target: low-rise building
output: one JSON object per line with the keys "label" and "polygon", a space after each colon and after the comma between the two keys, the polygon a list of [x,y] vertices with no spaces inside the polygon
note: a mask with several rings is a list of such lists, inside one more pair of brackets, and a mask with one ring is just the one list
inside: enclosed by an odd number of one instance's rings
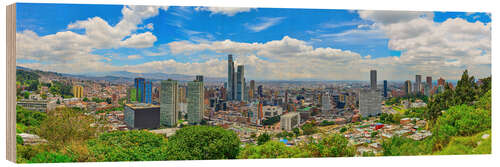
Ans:
{"label": "low-rise building", "polygon": [[124,121],[127,125],[129,129],[156,129],[160,127],[160,106],[151,104],[141,103],[137,103],[139,104],[126,104],[124,108]]}
{"label": "low-rise building", "polygon": [[280,125],[282,130],[290,131],[294,128],[299,127],[300,121],[300,114],[297,112],[291,112],[281,116]]}

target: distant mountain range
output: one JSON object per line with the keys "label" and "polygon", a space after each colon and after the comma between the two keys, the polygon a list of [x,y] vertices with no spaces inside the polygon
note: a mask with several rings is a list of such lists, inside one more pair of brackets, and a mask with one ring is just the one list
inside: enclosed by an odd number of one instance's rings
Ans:
{"label": "distant mountain range", "polygon": [[[111,82],[133,82],[133,79],[140,77],[154,81],[157,81],[170,79],[182,81],[190,81],[195,79],[195,76],[180,74],[153,73],[136,73],[125,71],[113,71],[109,72],[96,72],[80,74],[69,74],[54,72],[63,76],[83,79],[90,80],[105,80]],[[220,82],[225,80],[225,78],[208,77],[204,77],[204,80],[208,82]],[[41,70],[33,70],[29,68],[18,66],[16,66],[16,69],[20,70],[37,71]]]}

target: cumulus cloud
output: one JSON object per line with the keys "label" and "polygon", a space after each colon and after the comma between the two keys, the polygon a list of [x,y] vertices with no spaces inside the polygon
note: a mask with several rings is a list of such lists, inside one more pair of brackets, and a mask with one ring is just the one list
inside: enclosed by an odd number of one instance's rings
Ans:
{"label": "cumulus cloud", "polygon": [[229,16],[233,16],[237,14],[237,13],[248,12],[252,10],[253,8],[234,7],[196,7],[195,10],[198,11],[207,11],[211,12],[211,15],[216,14],[221,14]]}
{"label": "cumulus cloud", "polygon": [[427,12],[406,12],[384,11],[358,11],[360,17],[374,22],[371,29],[382,31],[389,40],[388,47],[389,49],[402,51],[401,56],[392,58],[391,64],[383,63],[390,58],[381,59],[372,63],[379,68],[384,68],[390,71],[399,71],[411,75],[418,74],[440,76],[447,78],[457,79],[463,70],[468,69],[474,75],[480,77],[485,77],[491,75],[491,23],[486,24],[479,22],[469,22],[461,18],[450,18],[441,23],[433,22],[433,13]]}
{"label": "cumulus cloud", "polygon": [[[130,48],[142,48],[151,47],[157,38],[150,32],[137,33],[138,25],[141,25],[143,20],[157,15],[160,7],[150,6],[124,6],[121,11],[123,16],[121,20],[114,26],[109,25],[108,22],[99,17],[94,17],[74,22],[67,26],[67,30],[53,34],[41,36],[32,31],[28,30],[16,33],[17,49],[17,59],[33,60],[38,61],[35,63],[23,64],[23,66],[32,67],[39,67],[44,66],[48,70],[62,71],[74,73],[101,70],[108,70],[116,67],[112,67],[104,62],[110,59],[100,55],[91,54],[93,50],[100,49],[104,49],[125,47]],[[85,34],[79,34],[70,30],[83,29]],[[66,64],[72,64],[73,67],[68,68]],[[163,6],[162,9],[167,9]]]}

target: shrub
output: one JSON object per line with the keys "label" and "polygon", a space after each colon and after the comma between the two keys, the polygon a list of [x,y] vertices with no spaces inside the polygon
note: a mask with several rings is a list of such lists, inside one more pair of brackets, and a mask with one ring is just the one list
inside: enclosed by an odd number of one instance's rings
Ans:
{"label": "shrub", "polygon": [[159,160],[164,160],[166,155],[164,150],[166,147],[166,140],[163,136],[146,131],[133,130],[129,131],[119,131],[101,134],[98,138],[89,140],[87,144],[90,152],[95,158],[98,161],[136,161]]}
{"label": "shrub", "polygon": [[27,162],[32,163],[51,163],[68,162],[72,162],[73,160],[72,158],[66,155],[60,153],[54,152],[42,152],[37,154]]}
{"label": "shrub", "polygon": [[244,147],[238,156],[239,159],[251,159],[274,158],[291,158],[306,157],[310,157],[310,153],[309,155],[306,151],[301,150],[296,147],[288,147],[283,143],[276,141],[269,141],[262,145],[248,145]]}
{"label": "shrub", "polygon": [[224,129],[220,127],[210,126],[188,126],[177,131],[173,136],[169,137],[167,148],[167,159],[172,160],[196,160],[219,159],[234,159],[238,155],[240,142],[239,138],[234,131]]}

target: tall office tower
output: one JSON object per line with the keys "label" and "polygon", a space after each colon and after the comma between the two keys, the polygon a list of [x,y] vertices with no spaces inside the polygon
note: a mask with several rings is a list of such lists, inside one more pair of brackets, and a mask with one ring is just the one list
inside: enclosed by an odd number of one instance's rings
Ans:
{"label": "tall office tower", "polygon": [[82,98],[83,96],[83,86],[79,85],[74,85],[73,88],[73,94],[75,98]]}
{"label": "tall office tower", "polygon": [[326,93],[322,95],[321,98],[321,111],[323,115],[327,115],[331,107],[330,106],[330,98],[328,93]]}
{"label": "tall office tower", "polygon": [[383,96],[387,98],[387,80],[384,80],[383,83],[384,84],[383,87]]}
{"label": "tall office tower", "polygon": [[204,80],[203,75],[196,75],[196,81],[198,81],[203,82]]}
{"label": "tall office tower", "polygon": [[444,79],[440,77],[438,80],[438,86],[445,86],[445,80]]}
{"label": "tall office tower", "polygon": [[263,86],[261,85],[259,85],[257,89],[258,95],[259,97],[263,97]]}
{"label": "tall office tower", "polygon": [[178,113],[178,84],[176,80],[175,80],[168,79],[168,80],[164,81],[166,80],[161,81],[160,104],[160,121],[161,125],[172,127],[174,127],[177,125]]}
{"label": "tall office tower", "polygon": [[242,101],[244,100],[245,79],[244,78],[244,66],[242,65],[238,65],[237,68],[237,75],[236,80],[237,78],[236,87],[236,98],[237,100]]}
{"label": "tall office tower", "polygon": [[430,87],[428,88],[432,88],[433,84],[432,86],[432,77],[431,76],[427,76],[426,79],[426,84]]}
{"label": "tall office tower", "polygon": [[417,94],[421,93],[421,88],[422,90],[421,85],[421,75],[416,75],[415,81],[415,85],[414,92]]}
{"label": "tall office tower", "polygon": [[145,101],[145,79],[143,78],[135,78],[134,82],[134,86],[136,91],[136,101],[140,103],[144,103]]}
{"label": "tall office tower", "polygon": [[371,70],[370,73],[370,77],[371,89],[377,89],[377,71],[375,70]]}
{"label": "tall office tower", "polygon": [[187,88],[188,94],[187,100],[188,104],[188,122],[191,124],[199,124],[203,118],[203,114],[205,106],[204,105],[204,86],[203,82],[194,80],[196,81],[194,81],[188,82],[188,90]]}
{"label": "tall office tower", "polygon": [[227,100],[233,100],[234,94],[233,89],[234,91],[234,66],[233,57],[230,53],[228,56],[228,72],[227,89],[226,87],[227,93]]}
{"label": "tall office tower", "polygon": [[151,104],[152,102],[152,82],[147,80],[145,83],[145,88],[144,97],[145,95],[144,99],[144,103]]}
{"label": "tall office tower", "polygon": [[411,82],[412,81],[409,80],[405,81],[404,88],[405,93],[408,97],[410,95],[412,91],[412,87]]}
{"label": "tall office tower", "polygon": [[251,80],[250,83],[250,89],[251,95],[250,93],[250,98],[253,98],[254,97],[255,89],[255,80]]}

